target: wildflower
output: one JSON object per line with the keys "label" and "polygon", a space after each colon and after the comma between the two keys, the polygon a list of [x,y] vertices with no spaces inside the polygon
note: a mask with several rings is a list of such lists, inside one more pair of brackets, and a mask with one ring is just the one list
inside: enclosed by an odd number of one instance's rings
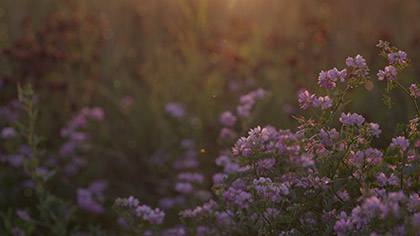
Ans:
{"label": "wildflower", "polygon": [[420,225],[420,213],[415,213],[413,216],[413,225]]}
{"label": "wildflower", "polygon": [[86,211],[98,214],[102,214],[104,211],[103,207],[94,200],[93,194],[90,190],[86,189],[79,188],[77,191],[77,203],[79,207]]}
{"label": "wildflower", "polygon": [[177,119],[182,119],[185,115],[185,111],[179,103],[171,102],[173,103],[170,103],[166,104],[165,108],[165,112],[169,115]]}
{"label": "wildflower", "polygon": [[17,137],[17,133],[13,127],[6,127],[2,129],[1,134],[0,133],[1,138],[5,139],[9,139]]}
{"label": "wildflower", "polygon": [[286,195],[290,194],[289,193],[289,188],[284,184],[273,183],[271,179],[269,178],[260,177],[259,179],[255,179],[254,178],[253,183],[258,194],[263,196],[267,199],[269,199],[274,202],[279,202],[282,198],[281,194]]}
{"label": "wildflower", "polygon": [[310,106],[312,106],[314,101],[316,98],[314,94],[308,94],[310,93],[306,90],[305,90],[301,92],[300,92],[298,96],[298,100],[300,108],[305,109],[306,109]]}
{"label": "wildflower", "polygon": [[343,113],[342,113],[340,118],[339,121],[345,126],[350,126],[355,125],[360,126],[365,122],[365,118],[362,116],[355,113],[352,114],[348,113],[347,114]]}
{"label": "wildflower", "polygon": [[115,202],[117,206],[122,207],[128,207],[130,208],[137,207],[140,201],[132,196],[131,196],[127,198],[117,198]]}
{"label": "wildflower", "polygon": [[379,80],[381,81],[385,79],[383,78],[388,78],[389,82],[390,81],[394,80],[398,73],[395,67],[391,65],[384,67],[384,71],[380,70],[379,71],[377,75]]}
{"label": "wildflower", "polygon": [[376,46],[386,51],[388,51],[390,48],[390,43],[386,41],[380,40],[379,40],[378,44]]}
{"label": "wildflower", "polygon": [[204,176],[202,174],[198,173],[185,172],[183,173],[179,173],[178,176],[178,180],[183,181],[185,181],[191,183],[203,183],[204,179]]}
{"label": "wildflower", "polygon": [[19,209],[18,210],[17,208],[16,213],[19,217],[21,219],[25,221],[30,221],[31,219],[30,215],[27,212],[27,211]]}
{"label": "wildflower", "polygon": [[413,98],[418,98],[420,95],[420,90],[417,86],[416,84],[411,84],[411,87],[410,85],[409,89],[411,96],[415,97]]}
{"label": "wildflower", "polygon": [[380,150],[371,148],[367,149],[366,149],[364,153],[367,161],[370,163],[376,164],[380,164],[382,160],[383,154]]}
{"label": "wildflower", "polygon": [[140,205],[142,206],[138,206],[135,211],[137,216],[140,217],[142,217],[143,220],[147,221],[151,224],[162,224],[165,216],[165,213],[158,208],[153,209],[149,206],[145,205]]}
{"label": "wildflower", "polygon": [[226,138],[234,138],[236,137],[235,132],[231,129],[224,127],[220,132],[219,137],[223,139]]}
{"label": "wildflower", "polygon": [[375,123],[369,123],[368,128],[368,135],[373,136],[379,137],[379,136],[382,132],[379,128],[379,124]]}
{"label": "wildflower", "polygon": [[192,192],[193,188],[191,184],[192,183],[184,182],[178,182],[177,184],[176,182],[175,189],[176,191],[183,194],[187,194]]}
{"label": "wildflower", "polygon": [[321,106],[321,109],[325,110],[326,109],[330,108],[332,105],[332,100],[328,97],[330,96],[324,96],[326,97],[321,97],[317,98],[313,101],[313,105],[314,107],[318,107]]}
{"label": "wildflower", "polygon": [[388,180],[384,173],[381,172],[376,178],[380,187],[381,187],[385,186]]}
{"label": "wildflower", "polygon": [[338,69],[336,68],[334,68],[327,71],[326,72],[322,71],[319,73],[318,82],[318,83],[321,87],[325,87],[329,89],[336,87],[336,83],[339,78],[341,82],[344,82],[345,77],[347,74],[347,70],[345,69],[341,70],[343,71],[338,71]]}
{"label": "wildflower", "polygon": [[420,206],[420,198],[418,194],[419,193],[414,193],[410,195],[408,204],[407,205],[408,210],[412,212],[418,211],[418,210]]}
{"label": "wildflower", "polygon": [[219,117],[219,120],[222,125],[229,127],[231,127],[235,125],[237,119],[230,111],[226,111],[222,113],[221,113]]}
{"label": "wildflower", "polygon": [[95,108],[91,108],[89,113],[87,114],[89,118],[91,118],[93,120],[98,121],[102,121],[104,119],[105,115],[103,109],[99,107],[93,107]]}
{"label": "wildflower", "polygon": [[389,53],[388,56],[389,64],[396,64],[405,65],[406,63],[407,54],[403,51],[399,50],[399,51],[395,53],[396,52]]}
{"label": "wildflower", "polygon": [[408,148],[409,144],[409,140],[402,136],[399,136],[395,138],[392,138],[392,143],[389,145],[392,147],[398,147],[402,149],[404,151]]}
{"label": "wildflower", "polygon": [[346,65],[352,67],[356,69],[358,68],[359,69],[366,67],[366,61],[363,57],[358,54],[356,57],[352,58],[353,57],[348,57],[346,60]]}
{"label": "wildflower", "polygon": [[250,204],[253,200],[252,199],[252,195],[249,193],[242,190],[238,190],[231,187],[227,189],[227,191],[223,193],[223,200],[235,205],[240,209],[245,209],[249,207],[249,202]]}
{"label": "wildflower", "polygon": [[252,109],[255,103],[255,100],[259,99],[263,99],[265,96],[265,91],[261,88],[258,89],[253,91],[247,94],[240,97],[240,102],[239,100],[240,105],[237,106],[237,111],[240,116],[247,117],[249,116]]}

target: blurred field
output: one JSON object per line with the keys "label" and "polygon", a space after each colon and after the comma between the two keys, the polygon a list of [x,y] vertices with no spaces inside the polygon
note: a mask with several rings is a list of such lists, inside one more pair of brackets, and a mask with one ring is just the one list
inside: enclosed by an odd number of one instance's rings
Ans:
{"label": "blurred field", "polygon": [[[234,110],[240,96],[260,87],[269,92],[269,97],[259,104],[256,117],[247,127],[270,124],[279,128],[293,128],[297,124],[291,115],[298,115],[296,92],[303,88],[316,92],[318,72],[335,67],[344,68],[346,57],[361,54],[371,66],[372,84],[357,90],[353,95],[353,102],[347,109],[363,114],[368,120],[380,123],[386,139],[393,137],[395,121],[404,122],[413,117],[415,113],[406,113],[410,101],[395,91],[391,96],[401,104],[389,111],[383,104],[381,96],[384,87],[376,81],[376,72],[387,63],[378,59],[379,50],[375,46],[379,39],[387,40],[407,53],[413,64],[402,77],[407,85],[419,79],[420,70],[420,1],[414,0],[349,1],[303,0],[286,1],[282,0],[124,0],[114,1],[92,0],[77,1],[27,0],[0,0],[0,43],[1,105],[6,105],[16,94],[16,83],[31,83],[37,95],[40,114],[37,131],[48,138],[43,147],[57,151],[63,141],[59,130],[84,106],[99,106],[105,110],[105,121],[91,128],[93,142],[88,165],[84,172],[71,183],[76,186],[86,185],[91,180],[100,178],[109,181],[107,201],[112,202],[117,196],[136,195],[144,202],[156,205],[159,197],[173,195],[161,182],[173,176],[168,165],[154,165],[153,158],[164,153],[170,160],[180,154],[180,139],[189,138],[196,141],[195,150],[208,175],[215,171],[214,159],[225,144],[216,141],[221,127],[218,120],[219,114],[227,109]],[[164,106],[170,102],[180,102],[188,115],[184,122],[178,122],[164,115]],[[63,196],[72,196],[72,191],[56,182],[51,188]],[[106,215],[97,222],[111,221],[113,216]],[[211,187],[209,179],[204,188]]]}

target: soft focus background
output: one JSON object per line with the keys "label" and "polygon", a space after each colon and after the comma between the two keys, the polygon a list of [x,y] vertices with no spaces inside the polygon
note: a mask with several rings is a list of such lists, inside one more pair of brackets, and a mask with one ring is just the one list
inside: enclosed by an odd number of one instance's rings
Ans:
{"label": "soft focus background", "polygon": [[[17,83],[31,83],[36,94],[36,102],[40,111],[36,131],[47,139],[40,145],[49,151],[50,156],[63,156],[63,146],[66,142],[62,129],[85,107],[101,107],[105,114],[101,122],[93,122],[88,128],[90,150],[81,156],[84,161],[78,170],[69,175],[67,163],[61,158],[48,168],[57,168],[58,175],[48,184],[52,192],[66,200],[77,202],[76,188],[86,188],[93,182],[99,180],[106,184],[103,202],[104,214],[96,214],[77,208],[77,215],[86,221],[78,226],[87,231],[89,222],[107,230],[118,231],[115,214],[110,207],[116,197],[132,195],[153,206],[162,206],[162,199],[194,205],[187,196],[180,196],[169,186],[178,172],[177,161],[193,156],[199,167],[208,177],[201,186],[204,195],[211,185],[211,175],[217,168],[214,162],[220,150],[232,144],[233,140],[221,142],[218,138],[220,130],[219,114],[226,110],[234,111],[240,96],[258,88],[266,90],[268,96],[258,104],[252,119],[242,122],[237,132],[259,125],[272,125],[278,128],[292,128],[297,125],[292,115],[299,116],[296,94],[301,88],[316,92],[318,72],[336,67],[344,69],[346,57],[360,54],[366,58],[371,70],[372,81],[352,94],[352,103],[344,108],[363,115],[370,121],[378,122],[382,127],[384,140],[393,138],[395,122],[405,122],[415,114],[406,112],[410,101],[398,92],[393,92],[391,97],[400,104],[389,111],[383,103],[381,96],[384,86],[376,80],[376,72],[387,64],[378,55],[379,51],[375,46],[380,38],[407,52],[413,64],[401,77],[407,86],[420,78],[420,0],[341,1],[331,0],[264,0],[121,0],[115,1],[93,0],[37,0],[0,0],[0,99],[2,128],[12,121],[17,94]],[[32,200],[17,183],[23,179],[7,166],[0,166],[0,209],[24,207]],[[186,111],[179,119],[169,116],[165,110],[167,103],[176,103]],[[170,209],[165,225],[179,224],[176,207]],[[0,154],[9,148],[0,143]]]}

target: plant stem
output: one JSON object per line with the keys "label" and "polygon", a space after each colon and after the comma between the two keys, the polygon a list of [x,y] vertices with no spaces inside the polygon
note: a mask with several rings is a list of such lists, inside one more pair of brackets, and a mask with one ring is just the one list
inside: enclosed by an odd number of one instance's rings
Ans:
{"label": "plant stem", "polygon": [[412,96],[411,95],[411,94],[403,85],[399,83],[397,79],[394,80],[397,85],[402,89],[403,89],[404,92],[408,94],[412,101],[416,109],[417,115],[419,118],[420,116],[420,110],[417,103],[415,98]]}

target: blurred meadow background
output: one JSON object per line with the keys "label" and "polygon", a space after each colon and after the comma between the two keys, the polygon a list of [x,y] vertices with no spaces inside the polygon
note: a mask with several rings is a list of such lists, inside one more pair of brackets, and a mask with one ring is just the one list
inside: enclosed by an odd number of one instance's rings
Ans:
{"label": "blurred meadow background", "polygon": [[[93,214],[85,209],[76,209],[75,214],[85,222],[69,222],[87,232],[119,232],[116,215],[110,207],[117,196],[135,195],[143,202],[155,206],[165,205],[162,199],[193,205],[189,198],[181,197],[170,187],[177,173],[176,161],[186,162],[190,155],[207,177],[202,185],[203,194],[210,190],[212,174],[218,171],[214,161],[221,150],[231,145],[235,140],[219,139],[220,128],[219,114],[226,110],[235,111],[240,96],[261,87],[268,93],[263,101],[259,101],[252,119],[241,121],[237,128],[237,133],[258,125],[270,125],[284,129],[296,127],[297,123],[293,117],[304,113],[298,110],[296,93],[301,89],[317,92],[318,72],[335,67],[343,68],[347,57],[359,54],[365,57],[371,68],[372,81],[352,93],[352,103],[344,108],[363,115],[370,121],[378,122],[382,126],[384,140],[393,138],[395,122],[405,122],[415,115],[407,112],[410,100],[393,91],[392,96],[399,104],[389,111],[380,97],[385,85],[377,83],[376,72],[387,63],[378,59],[379,50],[375,46],[379,39],[386,40],[407,52],[413,64],[401,77],[409,83],[420,80],[420,0],[345,1],[319,0],[308,1],[300,0],[122,0],[114,1],[92,0],[37,0],[0,0],[0,124],[3,128],[19,117],[16,111],[17,84],[31,84],[35,93],[35,102],[39,110],[35,131],[46,139],[39,145],[47,151],[46,157],[65,156],[63,145],[67,142],[63,130],[83,107],[100,107],[105,114],[87,127],[85,132],[89,134],[89,150],[77,156],[84,160],[76,165],[63,158],[53,161],[48,168],[57,170],[55,176],[48,183],[50,191],[69,202],[77,202],[76,188],[85,188],[98,179],[106,183],[103,200],[104,214]],[[34,200],[24,184],[23,174],[3,163],[0,167],[0,210],[29,207]],[[180,208],[175,207],[167,212],[167,226],[179,224],[177,213]],[[167,103],[174,103],[183,109],[179,118],[168,116]],[[1,142],[0,154],[21,147],[16,144]],[[376,144],[387,146],[389,142]]]}

